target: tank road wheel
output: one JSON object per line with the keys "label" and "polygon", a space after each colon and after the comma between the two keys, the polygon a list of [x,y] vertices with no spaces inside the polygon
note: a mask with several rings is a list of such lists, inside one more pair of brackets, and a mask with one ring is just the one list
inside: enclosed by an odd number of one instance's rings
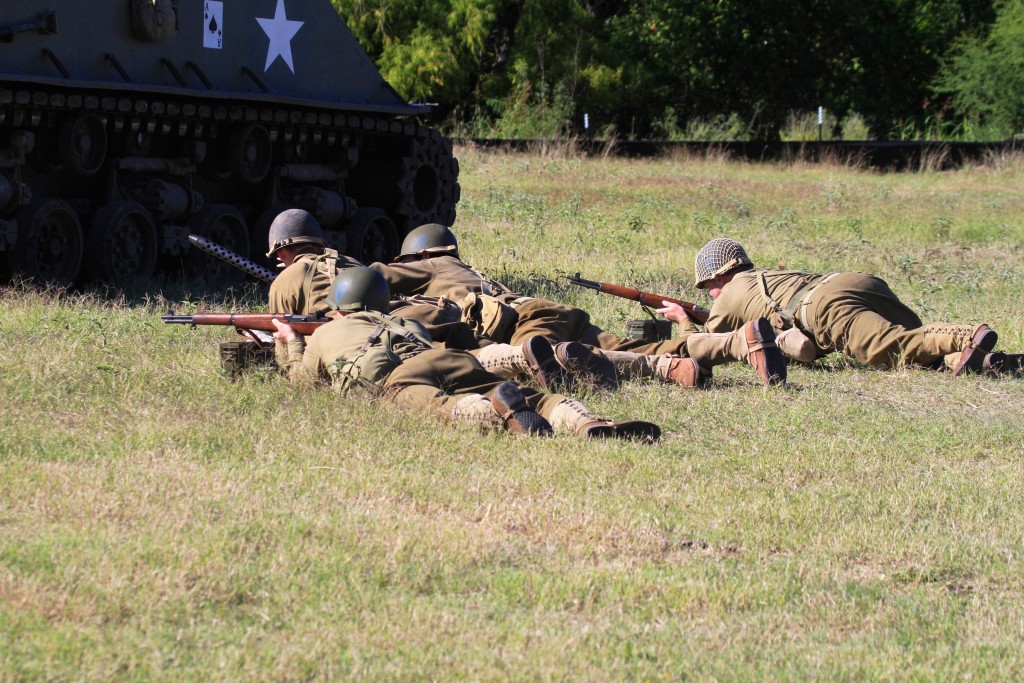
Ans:
{"label": "tank road wheel", "polygon": [[234,175],[245,182],[251,184],[256,184],[264,180],[270,170],[272,158],[272,145],[269,133],[263,126],[256,124],[251,124],[235,129],[231,132],[228,154],[229,168]]}
{"label": "tank road wheel", "polygon": [[59,155],[65,167],[80,176],[92,176],[100,170],[107,158],[107,135],[105,123],[96,114],[82,114],[74,118],[66,121],[61,125],[59,143]]}
{"label": "tank road wheel", "polygon": [[406,229],[413,229],[425,223],[435,222],[450,226],[455,220],[455,207],[460,197],[461,188],[458,183],[459,165],[452,153],[451,143],[434,130],[423,128],[418,131],[409,154],[402,159],[398,191],[401,198],[398,213],[406,218]]}
{"label": "tank road wheel", "polygon": [[[241,213],[231,206],[212,204],[206,206],[190,218],[190,232],[208,239],[248,259],[250,247],[248,227]],[[215,279],[241,280],[244,274],[240,269],[195,247],[190,247],[186,255],[185,262],[188,272],[195,275],[204,274]]]}
{"label": "tank road wheel", "polygon": [[18,272],[39,282],[64,286],[72,284],[80,272],[84,248],[83,232],[76,212],[65,201],[54,199],[37,199],[17,212],[18,233],[17,242],[8,255],[8,262],[11,272]]}
{"label": "tank road wheel", "polygon": [[366,265],[376,262],[388,263],[397,255],[399,244],[398,233],[394,224],[382,209],[372,208],[358,209],[354,215],[345,225],[347,253]]}
{"label": "tank road wheel", "polygon": [[157,257],[157,234],[153,219],[148,211],[139,203],[128,201],[116,201],[100,209],[94,217],[89,235],[89,245],[86,264],[90,274],[111,284],[123,286],[138,278],[147,277],[153,273]]}

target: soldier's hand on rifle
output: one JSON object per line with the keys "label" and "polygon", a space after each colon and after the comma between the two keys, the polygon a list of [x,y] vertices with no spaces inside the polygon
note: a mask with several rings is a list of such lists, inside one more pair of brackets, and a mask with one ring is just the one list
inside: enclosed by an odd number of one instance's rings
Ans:
{"label": "soldier's hand on rifle", "polygon": [[299,335],[295,331],[290,325],[274,318],[272,321],[277,330],[273,335],[274,338],[285,342],[293,341],[299,339]]}
{"label": "soldier's hand on rifle", "polygon": [[662,315],[667,319],[676,324],[682,326],[688,326],[691,324],[688,316],[681,305],[667,301],[662,301],[662,306],[655,311]]}

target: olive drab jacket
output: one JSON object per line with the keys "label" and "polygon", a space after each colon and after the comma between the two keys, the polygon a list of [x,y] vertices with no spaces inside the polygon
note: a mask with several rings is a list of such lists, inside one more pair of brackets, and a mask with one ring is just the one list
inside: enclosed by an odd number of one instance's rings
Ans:
{"label": "olive drab jacket", "polygon": [[326,309],[326,297],[332,281],[337,272],[346,268],[363,265],[357,261],[330,249],[325,249],[322,254],[308,253],[299,254],[292,263],[279,274],[271,285],[269,296],[269,310],[273,313],[291,313],[309,315],[323,313]]}
{"label": "olive drab jacket", "polygon": [[[299,255],[292,264],[281,272],[270,286],[269,309],[272,313],[323,314],[330,309],[326,301],[333,277],[341,270],[362,264],[333,250],[328,249],[322,254],[305,253]],[[422,324],[428,331],[437,346],[446,348],[473,349],[478,348],[479,342],[470,328],[461,321],[461,309],[451,301],[438,297],[412,296],[392,300],[391,310],[406,319],[412,319]]]}
{"label": "olive drab jacket", "polygon": [[512,294],[508,288],[468,265],[455,256],[446,255],[405,263],[384,264],[376,263],[369,265],[386,279],[393,294],[413,295],[442,296],[457,302],[474,293],[481,293],[496,297]]}
{"label": "olive drab jacket", "polygon": [[724,287],[712,306],[705,330],[712,333],[733,331],[741,327],[748,321],[763,317],[769,319],[777,332],[795,326],[800,326],[798,322],[800,298],[826,276],[801,271],[752,269],[736,273],[731,281]]}

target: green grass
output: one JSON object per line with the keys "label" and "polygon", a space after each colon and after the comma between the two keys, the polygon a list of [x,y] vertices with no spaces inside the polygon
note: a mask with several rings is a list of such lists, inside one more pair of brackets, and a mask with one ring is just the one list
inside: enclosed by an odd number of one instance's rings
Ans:
{"label": "green grass", "polygon": [[[764,390],[748,367],[721,367],[707,392],[636,381],[616,393],[588,392],[581,399],[602,415],[652,419],[666,431],[661,444],[591,443],[565,436],[539,441],[450,426],[380,405],[292,387],[271,372],[254,370],[233,383],[219,368],[216,347],[234,336],[223,329],[162,325],[159,313],[174,310],[253,309],[266,302],[257,284],[214,295],[191,293],[191,283],[155,280],[128,294],[45,292],[14,283],[0,291],[0,680],[854,680],[1016,680],[1024,676],[1024,435],[1024,379],[956,378],[907,368],[883,373],[840,358],[790,370],[790,389]],[[759,264],[877,272],[930,321],[990,322],[1008,350],[1024,351],[1024,230],[1021,226],[1024,162],[997,158],[984,168],[887,176],[844,166],[739,164],[721,158],[642,161],[461,152],[463,198],[455,227],[468,262],[525,290],[582,306],[612,332],[642,314],[634,304],[561,284],[555,276],[569,272],[703,301],[692,288],[692,255],[710,237],[739,238]]]}

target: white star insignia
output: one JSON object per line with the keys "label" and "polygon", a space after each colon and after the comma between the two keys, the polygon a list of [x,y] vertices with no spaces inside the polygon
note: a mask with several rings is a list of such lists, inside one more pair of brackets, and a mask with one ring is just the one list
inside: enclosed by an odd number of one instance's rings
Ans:
{"label": "white star insignia", "polygon": [[269,39],[269,45],[265,68],[265,72],[269,69],[270,65],[280,56],[293,73],[295,73],[290,42],[305,22],[288,20],[285,13],[284,0],[277,0],[276,12],[273,19],[265,18],[255,18]]}

